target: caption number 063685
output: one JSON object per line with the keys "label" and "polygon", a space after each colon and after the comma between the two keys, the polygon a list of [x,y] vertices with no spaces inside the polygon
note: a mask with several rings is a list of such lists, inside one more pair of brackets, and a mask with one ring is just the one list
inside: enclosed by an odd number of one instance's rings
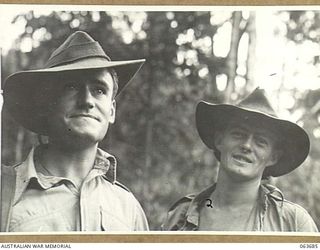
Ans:
{"label": "caption number 063685", "polygon": [[315,243],[309,244],[311,243],[302,243],[304,244],[300,244],[300,248],[305,249],[317,249],[318,248],[318,244],[313,244]]}

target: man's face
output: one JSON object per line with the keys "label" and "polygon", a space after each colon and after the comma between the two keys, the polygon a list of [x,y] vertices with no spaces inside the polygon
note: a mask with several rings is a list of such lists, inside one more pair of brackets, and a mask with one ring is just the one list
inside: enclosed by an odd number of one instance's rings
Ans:
{"label": "man's face", "polygon": [[61,82],[54,85],[56,98],[51,105],[48,118],[49,134],[50,139],[62,140],[69,138],[79,138],[90,143],[95,143],[101,141],[105,136],[107,132],[109,123],[113,123],[115,119],[115,101],[112,97],[114,82],[110,73],[105,69],[95,70],[78,71],[66,73],[60,78]]}
{"label": "man's face", "polygon": [[224,171],[230,176],[239,180],[260,180],[262,176],[263,172],[266,167],[274,165],[278,159],[278,153],[276,150],[276,135],[265,128],[257,127],[257,125],[248,122],[240,124],[233,123],[228,126],[224,132],[216,137],[215,144],[221,155],[220,159],[221,167],[220,171]]}

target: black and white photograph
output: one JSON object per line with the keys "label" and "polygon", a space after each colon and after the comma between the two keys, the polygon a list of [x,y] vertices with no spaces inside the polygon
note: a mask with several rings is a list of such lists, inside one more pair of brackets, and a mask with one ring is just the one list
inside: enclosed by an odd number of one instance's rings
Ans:
{"label": "black and white photograph", "polygon": [[141,233],[156,232],[169,234],[174,231],[234,234],[269,234],[319,235],[320,222],[320,6],[184,6],[150,6],[22,5],[0,4],[1,90],[1,233],[55,233],[88,232]]}

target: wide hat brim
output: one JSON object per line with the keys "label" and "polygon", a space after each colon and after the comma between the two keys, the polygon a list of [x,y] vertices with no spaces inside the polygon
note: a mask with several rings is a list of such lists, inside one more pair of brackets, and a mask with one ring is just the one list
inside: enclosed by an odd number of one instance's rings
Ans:
{"label": "wide hat brim", "polygon": [[207,147],[214,150],[215,152],[219,152],[214,143],[214,139],[217,132],[226,127],[229,122],[235,119],[241,119],[245,120],[250,119],[254,119],[258,127],[265,127],[273,131],[278,132],[282,139],[281,144],[282,155],[275,165],[267,167],[264,172],[264,176],[273,176],[275,177],[284,175],[292,171],[304,162],[310,150],[310,142],[307,133],[298,125],[292,122],[274,117],[264,113],[249,109],[226,104],[215,104],[202,101],[198,103],[196,110],[196,126],[200,137]]}
{"label": "wide hat brim", "polygon": [[48,79],[57,77],[64,72],[80,70],[84,70],[110,68],[114,69],[116,71],[118,78],[118,91],[116,97],[120,94],[139,70],[145,61],[146,59],[122,61],[108,61],[103,58],[95,57],[97,58],[87,58],[84,60],[78,60],[64,65],[48,68],[35,70],[21,71],[13,74],[8,77],[5,82],[3,94],[4,96],[4,106],[11,114],[16,121],[24,127],[38,134],[46,135],[47,133],[43,117],[42,118],[38,109],[37,109],[39,102],[34,96],[35,90],[41,86],[43,87]]}

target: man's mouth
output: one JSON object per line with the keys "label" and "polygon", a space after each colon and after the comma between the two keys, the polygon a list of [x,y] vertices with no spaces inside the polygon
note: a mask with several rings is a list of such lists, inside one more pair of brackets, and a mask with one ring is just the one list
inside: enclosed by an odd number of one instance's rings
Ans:
{"label": "man's mouth", "polygon": [[232,157],[236,160],[240,162],[251,163],[254,161],[250,160],[252,159],[244,155],[240,154],[234,154]]}
{"label": "man's mouth", "polygon": [[99,121],[101,120],[96,116],[89,114],[85,114],[79,113],[81,114],[74,114],[70,115],[70,118],[75,118],[82,117],[89,118]]}

